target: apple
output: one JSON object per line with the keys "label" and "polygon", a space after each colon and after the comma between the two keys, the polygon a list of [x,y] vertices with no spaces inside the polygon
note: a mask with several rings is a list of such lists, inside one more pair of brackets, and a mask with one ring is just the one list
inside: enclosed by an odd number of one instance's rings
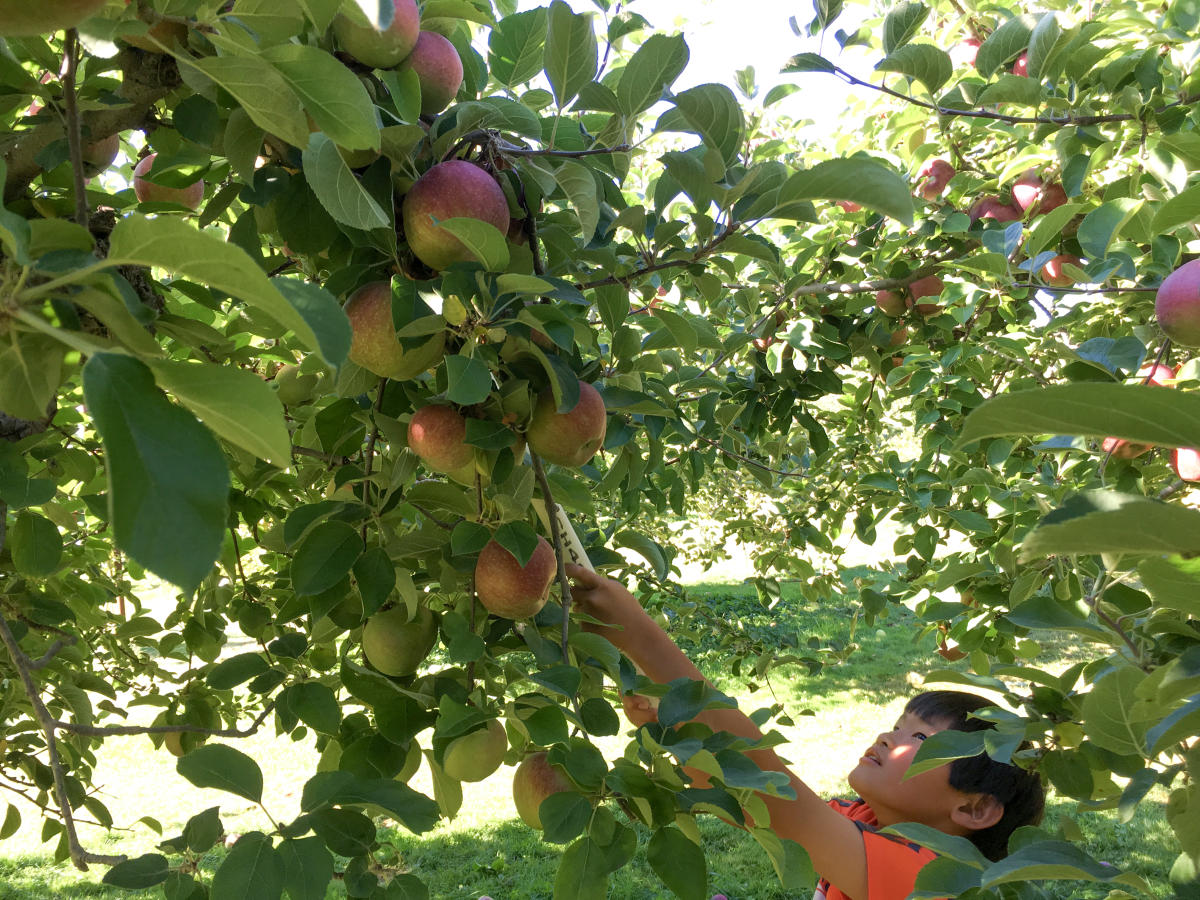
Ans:
{"label": "apple", "polygon": [[339,13],[334,19],[332,25],[333,31],[340,48],[359,62],[372,68],[389,69],[397,66],[408,57],[417,42],[420,30],[420,16],[415,0],[393,0],[394,15],[390,27],[380,32],[362,16]]}
{"label": "apple", "polygon": [[119,134],[115,134],[90,143],[84,146],[82,155],[85,171],[85,177],[91,178],[106,170],[114,161],[120,149]]}
{"label": "apple", "polygon": [[490,719],[486,726],[451,740],[445,749],[443,757],[443,770],[450,777],[461,782],[477,782],[485,780],[498,769],[508,748],[508,739],[503,725],[498,719]]}
{"label": "apple", "polygon": [[1171,387],[1177,373],[1171,367],[1158,364],[1151,364],[1140,369],[1133,378],[1139,383],[1144,382],[1148,384],[1166,387]]}
{"label": "apple", "polygon": [[35,0],[0,0],[0,37],[18,37],[42,35],[73,27],[98,12],[108,0]]}
{"label": "apple", "polygon": [[951,61],[956,66],[974,65],[981,42],[979,39],[973,37],[965,39],[955,46],[950,52]]}
{"label": "apple", "polygon": [[1164,279],[1156,294],[1155,313],[1158,323],[1164,334],[1176,344],[1189,347],[1200,347],[1200,259],[1184,263]]}
{"label": "apple", "polygon": [[911,282],[908,287],[909,297],[909,305],[919,314],[926,317],[937,314],[941,309],[941,305],[934,303],[921,303],[915,302],[922,298],[939,296],[945,285],[937,275],[929,275]]}
{"label": "apple", "polygon": [[1041,277],[1049,285],[1059,287],[1067,287],[1076,284],[1075,279],[1064,271],[1064,265],[1069,264],[1077,267],[1081,265],[1081,260],[1076,256],[1069,254],[1059,254],[1048,261],[1041,270]]}
{"label": "apple", "polygon": [[431,336],[421,346],[406,350],[400,344],[393,324],[390,281],[369,282],[355,290],[347,300],[344,310],[352,326],[352,340],[349,357],[356,364],[381,377],[403,380],[413,378],[438,362],[444,354],[445,332],[440,331]]}
{"label": "apple", "polygon": [[[908,337],[908,331],[907,327],[902,327],[891,333],[887,347],[894,349],[903,346],[907,343]],[[898,357],[893,357],[894,361],[901,359]]]}
{"label": "apple", "polygon": [[1015,203],[1024,213],[1035,207],[1033,215],[1045,214],[1067,202],[1065,191],[1059,182],[1046,183],[1034,170],[1027,170],[1013,183],[1012,196]]}
{"label": "apple", "polygon": [[893,318],[903,316],[908,309],[904,299],[899,293],[888,290],[882,290],[877,292],[875,296],[876,306],[883,314]]}
{"label": "apple", "polygon": [[1174,448],[1172,456],[1172,465],[1178,477],[1183,480],[1191,482],[1200,481],[1200,451],[1195,448]]}
{"label": "apple", "polygon": [[475,586],[478,599],[489,613],[502,618],[515,619],[531,617],[541,610],[548,598],[550,587],[557,573],[557,559],[549,543],[539,535],[535,550],[524,566],[520,565],[515,556],[495,540],[491,540],[480,553],[475,568]]}
{"label": "apple", "polygon": [[133,169],[133,185],[135,194],[140,202],[166,202],[184,206],[193,210],[197,209],[203,201],[205,186],[203,179],[183,188],[173,188],[155,183],[143,177],[151,170],[157,154],[153,153],[140,160]]}
{"label": "apple", "polygon": [[412,416],[407,430],[409,446],[428,467],[437,472],[450,475],[460,482],[474,483],[475,455],[473,447],[465,443],[466,420],[460,413],[448,406],[430,405],[418,409]]}
{"label": "apple", "polygon": [[958,661],[966,657],[967,653],[960,648],[957,643],[943,636],[939,641],[937,652],[944,659],[950,662]]}
{"label": "apple", "polygon": [[540,807],[545,799],[553,794],[574,789],[572,783],[562,772],[547,761],[547,755],[545,751],[532,754],[524,759],[517,768],[513,780],[513,798],[516,809],[521,819],[532,828],[541,830]]}
{"label": "apple", "polygon": [[315,373],[302,373],[297,365],[289,365],[282,366],[275,375],[273,382],[279,400],[285,405],[290,406],[302,404],[312,399],[319,380],[319,375]]}
{"label": "apple", "polygon": [[421,31],[413,48],[402,68],[414,71],[417,75],[421,90],[421,114],[426,115],[436,115],[446,108],[454,98],[463,80],[463,65],[457,50],[446,37],[431,31]]}
{"label": "apple", "polygon": [[1018,220],[1022,218],[1022,212],[1015,207],[1002,203],[997,196],[985,196],[977,200],[970,208],[968,212],[971,221],[974,222],[981,218],[988,218],[1003,222],[1009,222]]}
{"label": "apple", "polygon": [[424,606],[419,606],[416,618],[409,622],[407,607],[400,606],[376,613],[368,619],[362,630],[361,641],[364,655],[369,663],[378,671],[388,676],[405,676],[413,674],[432,649],[437,637],[437,624],[432,612]]}
{"label": "apple", "polygon": [[1139,457],[1151,449],[1150,445],[1132,443],[1127,440],[1113,437],[1106,437],[1102,443],[1101,451],[1111,454],[1114,458],[1129,460]]}
{"label": "apple", "polygon": [[1029,77],[1028,62],[1028,53],[1023,51],[1014,62],[1012,68],[1012,74],[1022,77]]}
{"label": "apple", "polygon": [[929,201],[936,201],[941,195],[947,185],[956,173],[955,168],[948,162],[939,158],[927,159],[917,173],[920,180],[916,191],[920,196]]}
{"label": "apple", "polygon": [[475,261],[476,257],[461,241],[440,227],[439,222],[453,218],[474,218],[492,225],[504,235],[508,231],[510,220],[508,204],[503,191],[493,177],[480,166],[466,160],[451,160],[435,165],[422,175],[403,198],[402,215],[406,239],[412,252],[425,264],[435,270],[441,270],[454,263]]}
{"label": "apple", "polygon": [[593,385],[580,381],[579,386],[579,400],[572,409],[564,413],[557,412],[553,394],[550,390],[543,391],[539,397],[526,433],[530,449],[545,460],[563,466],[578,467],[590,460],[602,444],[606,433],[606,410],[602,397]]}
{"label": "apple", "polygon": [[851,201],[843,200],[836,201],[836,205],[844,211],[848,213],[856,213],[862,209],[861,205]]}

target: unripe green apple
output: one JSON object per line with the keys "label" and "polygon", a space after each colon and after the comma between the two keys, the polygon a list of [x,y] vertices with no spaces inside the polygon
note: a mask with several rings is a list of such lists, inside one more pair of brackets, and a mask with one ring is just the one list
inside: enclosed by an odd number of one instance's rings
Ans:
{"label": "unripe green apple", "polygon": [[304,403],[312,399],[320,378],[317,373],[302,373],[297,365],[284,365],[275,375],[273,382],[279,400],[285,405],[290,406]]}
{"label": "unripe green apple", "polygon": [[540,395],[526,433],[530,449],[545,460],[563,466],[578,467],[589,461],[603,443],[606,431],[606,411],[602,397],[593,385],[580,381],[579,386],[579,400],[572,409],[564,413],[557,412],[553,393],[547,390]]}
{"label": "unripe green apple", "polygon": [[463,160],[450,160],[435,165],[420,177],[404,197],[402,205],[402,215],[406,239],[412,252],[426,265],[435,270],[441,270],[456,262],[475,261],[476,257],[461,241],[439,226],[439,222],[454,218],[474,218],[493,225],[503,234],[508,231],[510,220],[507,201],[503,191],[492,176],[474,163]]}
{"label": "unripe green apple", "polygon": [[443,770],[450,777],[461,782],[477,782],[485,780],[500,767],[508,747],[508,741],[504,726],[498,719],[492,719],[487,722],[486,726],[454,739],[446,746],[443,757]]}
{"label": "unripe green apple", "polygon": [[144,177],[151,169],[157,154],[152,153],[139,161],[133,169],[133,187],[139,202],[168,202],[187,207],[193,210],[199,207],[203,200],[205,187],[204,181],[200,180],[184,188],[174,188],[158,184],[148,180]]}
{"label": "unripe green apple", "polygon": [[573,785],[565,775],[549,763],[545,752],[537,752],[525,758],[518,767],[513,777],[513,798],[516,809],[521,819],[532,828],[541,830],[540,807],[543,801],[552,794],[560,792],[573,790]]}
{"label": "unripe green apple", "polygon": [[413,674],[432,649],[437,637],[437,625],[434,617],[428,608],[420,606],[415,620],[409,621],[406,607],[396,607],[372,615],[363,627],[361,640],[364,655],[370,664],[381,673],[391,676],[405,676]]}
{"label": "unripe green apple", "polygon": [[332,25],[334,34],[341,49],[361,63],[373,68],[388,69],[399,65],[411,52],[417,40],[420,28],[420,17],[415,0],[393,0],[394,14],[392,22],[386,30],[379,31],[358,12],[337,14]]}
{"label": "unripe green apple", "polygon": [[43,35],[73,27],[99,11],[108,0],[0,0],[0,37],[17,37]]}
{"label": "unripe green apple", "polygon": [[474,482],[474,448],[465,443],[466,429],[466,420],[460,413],[448,406],[430,405],[418,409],[411,418],[407,431],[409,446],[432,471],[452,475],[462,482],[462,476],[469,476],[470,481]]}
{"label": "unripe green apple", "polygon": [[490,541],[479,554],[475,569],[475,584],[477,596],[481,604],[492,614],[502,618],[517,619],[530,617],[540,611],[548,599],[550,586],[557,572],[557,561],[554,551],[545,539],[538,535],[537,547],[525,565],[521,566],[516,557],[495,540]]}
{"label": "unripe green apple", "polygon": [[1175,343],[1187,347],[1200,347],[1200,260],[1193,260],[1182,265],[1165,278],[1156,293],[1155,312],[1157,321],[1164,334]]}
{"label": "unripe green apple", "polygon": [[435,32],[422,30],[412,51],[401,68],[413,70],[417,75],[421,90],[421,112],[425,115],[435,115],[445,109],[455,97],[463,80],[463,68],[461,59],[454,45],[445,37]]}

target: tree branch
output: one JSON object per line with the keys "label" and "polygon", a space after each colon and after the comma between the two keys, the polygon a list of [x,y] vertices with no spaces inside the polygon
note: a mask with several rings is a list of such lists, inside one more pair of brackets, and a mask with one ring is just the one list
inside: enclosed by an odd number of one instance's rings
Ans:
{"label": "tree branch", "polygon": [[105,726],[94,726],[77,723],[52,720],[54,728],[87,737],[99,737],[186,733],[198,734],[210,737],[243,738],[251,736],[257,732],[274,709],[275,704],[272,700],[246,729],[235,728],[217,729],[181,723],[177,724],[148,726],[121,725]]}
{"label": "tree branch", "polygon": [[69,155],[72,171],[75,200],[75,215],[77,224],[84,228],[88,228],[89,216],[85,190],[82,139],[77,99],[76,80],[78,61],[78,33],[75,27],[67,30],[64,45],[64,54],[66,61],[64,80],[64,95]]}
{"label": "tree branch", "polygon": [[652,263],[624,274],[610,276],[594,281],[581,283],[575,286],[581,290],[615,284],[627,285],[632,280],[646,274],[671,268],[676,268],[696,264],[716,250],[723,242],[740,228],[740,224],[731,222],[718,234],[697,250],[689,257]]}
{"label": "tree branch", "polygon": [[569,615],[571,604],[571,594],[569,580],[565,570],[566,556],[563,545],[563,536],[559,527],[558,507],[553,498],[541,459],[537,454],[530,450],[530,454],[535,475],[545,505],[557,562],[557,578],[560,587],[563,614],[561,630],[561,646],[564,665],[569,659]]}

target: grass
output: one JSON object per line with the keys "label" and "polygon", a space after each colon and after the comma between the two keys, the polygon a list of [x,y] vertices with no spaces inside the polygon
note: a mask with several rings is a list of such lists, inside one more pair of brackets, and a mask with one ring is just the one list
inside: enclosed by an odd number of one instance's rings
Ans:
{"label": "grass", "polygon": [[[846,661],[813,677],[799,666],[780,667],[750,693],[745,680],[732,677],[716,641],[705,639],[687,648],[706,673],[750,710],[779,702],[795,723],[780,729],[791,742],[782,752],[817,791],[829,796],[846,794],[845,773],[880,728],[890,723],[929,671],[947,665],[933,653],[932,639],[913,644],[910,612],[892,609],[887,619],[852,631],[852,611],[834,604],[811,605],[785,586],[784,601],[768,611],[758,603],[752,586],[708,584],[688,589],[691,597],[765,643],[805,642],[809,636],[844,645],[855,639],[862,647]],[[464,785],[464,805],[458,817],[419,837],[400,830],[380,833],[399,863],[427,882],[433,900],[464,900],[489,895],[500,900],[549,900],[561,848],[546,844],[514,816],[508,778],[500,773],[482,784]],[[145,737],[112,740],[105,745],[96,777],[117,823],[130,830],[113,832],[85,826],[82,840],[93,850],[134,855],[152,851],[158,838],[137,819],[147,814],[161,817],[164,838],[179,834],[188,816],[216,804],[229,833],[271,828],[263,811],[226,793],[194,788],[175,773],[173,757],[154,750]],[[1115,812],[1077,813],[1073,802],[1051,802],[1044,827],[1054,832],[1065,817],[1073,817],[1083,835],[1083,847],[1094,856],[1145,877],[1158,897],[1171,896],[1165,877],[1172,859],[1173,838],[1164,816],[1165,794],[1158,789],[1140,804],[1131,822],[1117,823]],[[23,829],[0,845],[0,900],[130,896],[99,884],[101,872],[80,873],[52,859],[52,849],[40,843],[37,822],[28,806]],[[702,822],[712,892],[723,892],[732,900],[782,900],[786,897],[765,854],[749,836],[712,820]],[[315,768],[313,743],[261,733],[238,745],[263,765],[271,816],[282,823],[297,815],[300,787]],[[613,877],[609,896],[618,900],[666,900],[669,896],[640,854]],[[1100,886],[1056,882],[1046,890],[1050,898],[1104,898],[1109,890]],[[1072,647],[1048,648],[1036,663],[1047,668],[1065,665]],[[609,759],[619,754],[627,737],[613,737],[599,742]],[[411,783],[416,789],[431,792],[428,772],[422,769]],[[224,851],[217,850],[204,863],[211,872]],[[337,886],[328,897],[346,896]]]}

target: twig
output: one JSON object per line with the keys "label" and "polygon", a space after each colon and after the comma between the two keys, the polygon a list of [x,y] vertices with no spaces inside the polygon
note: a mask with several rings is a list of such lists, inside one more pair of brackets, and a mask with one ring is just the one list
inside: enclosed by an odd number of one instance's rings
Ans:
{"label": "twig", "polygon": [[64,42],[64,55],[66,59],[65,75],[63,80],[69,154],[72,170],[75,199],[75,221],[82,227],[87,228],[89,220],[83,166],[82,139],[76,92],[76,78],[78,59],[78,33],[75,27],[67,30]]}
{"label": "twig", "polygon": [[1185,489],[1188,484],[1182,479],[1176,479],[1173,483],[1160,491],[1156,497],[1160,500],[1166,500]]}
{"label": "twig", "polygon": [[219,729],[181,723],[177,724],[150,726],[135,726],[131,725],[113,726],[93,726],[55,720],[51,722],[54,728],[87,737],[127,736],[178,733],[191,733],[212,737],[243,738],[251,736],[257,732],[274,709],[275,704],[272,700],[246,729],[233,728]]}
{"label": "twig", "polygon": [[581,291],[612,284],[627,285],[632,280],[646,274],[671,268],[676,268],[696,264],[709,255],[723,242],[740,228],[740,224],[731,222],[717,235],[690,256],[682,259],[668,260],[650,264],[625,274],[609,276],[601,279],[576,285]]}
{"label": "twig", "polygon": [[803,470],[785,471],[772,468],[753,459],[730,450],[722,446],[718,441],[697,434],[697,439],[709,444],[722,453],[730,457],[741,461],[767,472],[784,477],[801,477],[806,474]]}
{"label": "twig", "polygon": [[76,638],[70,635],[69,639],[61,639],[55,640],[43,655],[36,660],[29,660],[28,667],[32,672],[46,667],[61,650],[76,643]]}
{"label": "twig", "polygon": [[566,556],[563,545],[563,536],[559,526],[558,507],[553,498],[540,457],[530,449],[530,454],[535,475],[545,505],[556,556],[558,579],[562,600],[561,646],[564,664],[569,660],[569,613],[571,605],[571,594],[569,580],[565,570]]}
{"label": "twig", "polygon": [[316,459],[331,464],[343,464],[347,461],[347,457],[336,457],[311,448],[294,445],[291,448],[292,454]]}

